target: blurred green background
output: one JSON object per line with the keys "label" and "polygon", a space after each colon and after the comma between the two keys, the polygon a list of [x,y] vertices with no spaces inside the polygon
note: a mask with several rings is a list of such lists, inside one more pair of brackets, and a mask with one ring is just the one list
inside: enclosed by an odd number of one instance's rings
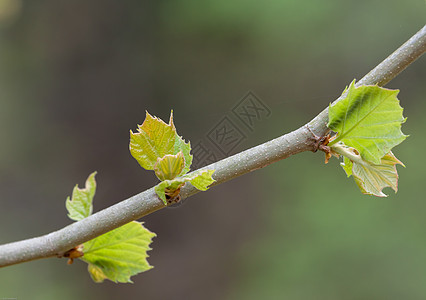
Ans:
{"label": "blurred green background", "polygon": [[[104,1],[0,0],[0,244],[48,233],[69,224],[64,203],[76,182],[81,186],[91,171],[97,170],[98,191],[94,201],[95,210],[100,210],[156,184],[155,176],[139,167],[128,151],[129,131],[143,121],[145,110],[166,120],[174,108],[176,126],[180,134],[193,143],[206,139],[206,134],[225,116],[232,118],[231,110],[249,90],[273,110],[271,115],[256,122],[253,133],[235,120],[247,137],[232,153],[238,152],[286,133],[306,123],[337,97],[353,78],[359,79],[425,25],[425,0],[351,1],[332,0],[314,1],[279,0],[261,1],[190,0],[172,1]],[[39,299],[219,299],[426,299],[426,218],[424,157],[426,124],[424,120],[426,85],[426,60],[424,56],[387,85],[401,90],[399,97],[408,121],[402,130],[411,136],[393,151],[407,166],[399,169],[401,191],[386,198],[373,198],[360,193],[352,179],[347,179],[336,158],[325,166],[323,153],[303,153],[196,195],[177,208],[161,210],[144,218],[145,226],[157,233],[149,259],[155,269],[132,278],[135,284],[93,283],[86,271],[86,265],[78,260],[69,267],[64,259],[46,259],[0,269],[0,298]]]}

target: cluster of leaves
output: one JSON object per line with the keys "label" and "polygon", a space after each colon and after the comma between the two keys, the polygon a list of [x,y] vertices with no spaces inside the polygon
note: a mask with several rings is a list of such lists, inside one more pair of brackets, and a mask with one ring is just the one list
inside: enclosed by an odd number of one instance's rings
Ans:
{"label": "cluster of leaves", "polygon": [[[391,149],[403,141],[407,137],[401,131],[401,125],[405,120],[397,98],[398,90],[385,89],[377,86],[363,86],[356,88],[355,81],[342,93],[346,96],[334,105],[330,105],[328,127],[336,133],[328,142],[327,146],[331,154],[344,156],[342,166],[348,176],[353,176],[362,193],[380,196],[387,196],[381,191],[386,187],[391,187],[396,193],[398,178],[396,164],[404,165],[392,154]],[[160,182],[154,189],[165,205],[178,201],[180,188],[188,182],[200,190],[205,190],[215,181],[212,177],[214,170],[200,170],[188,174],[193,159],[190,145],[179,136],[173,123],[172,112],[168,124],[147,112],[145,121],[138,128],[136,133],[130,131],[130,152],[143,168],[154,171]],[[71,262],[75,257],[87,262],[90,275],[95,282],[101,282],[106,279],[116,282],[131,282],[129,277],[152,268],[147,261],[149,246],[155,234],[146,229],[141,223],[133,221],[87,242],[67,252],[65,256],[69,257]],[[72,220],[79,221],[92,214],[96,185],[95,172],[88,177],[84,190],[75,186],[71,199],[67,197],[66,204],[68,215]]]}
{"label": "cluster of leaves", "polygon": [[[107,279],[116,282],[131,282],[130,277],[144,271],[146,271],[152,268],[147,261],[147,251],[152,249],[149,246],[153,239],[156,235],[148,230],[139,222],[133,221],[87,242],[71,250],[66,256],[71,257],[71,263],[73,258],[78,258],[88,263],[88,270],[92,278],[96,282],[101,282]],[[81,189],[76,185],[73,190],[72,197],[68,197],[66,201],[66,206],[69,216],[72,220],[79,221],[91,215],[93,208],[92,202],[96,189],[95,172],[88,177],[85,188]]]}
{"label": "cluster of leaves", "polygon": [[153,170],[158,178],[161,182],[154,188],[156,192],[165,205],[178,201],[178,195],[181,187],[188,181],[196,188],[203,191],[207,190],[209,185],[215,181],[212,177],[214,170],[202,170],[188,174],[193,158],[190,153],[191,149],[190,144],[185,142],[182,137],[178,135],[173,120],[173,112],[171,112],[170,120],[168,124],[146,112],[146,118],[142,125],[138,125],[137,133],[130,132],[130,142],[129,146],[131,154],[139,163],[144,168],[148,170]]}
{"label": "cluster of leaves", "polygon": [[403,110],[397,98],[398,90],[385,89],[378,86],[365,86],[355,87],[355,81],[348,87],[343,93],[346,97],[329,107],[329,121],[327,126],[337,134],[330,141],[328,145],[332,154],[344,156],[342,166],[348,177],[352,175],[363,193],[383,197],[387,196],[381,191],[386,187],[390,187],[397,193],[398,174],[396,168],[396,164],[404,165],[393,154],[390,150],[408,137],[401,132],[401,126],[405,119],[402,114]]}
{"label": "cluster of leaves", "polygon": [[[147,111],[145,121],[139,126],[137,134],[130,131],[130,143],[129,147],[132,155],[144,169],[153,170],[161,181],[154,189],[165,205],[179,199],[179,190],[186,182],[190,182],[193,186],[200,190],[207,190],[209,185],[215,181],[212,177],[214,170],[202,170],[188,174],[193,158],[190,153],[191,149],[189,142],[187,143],[179,136],[173,123],[173,114],[171,113],[169,124],[151,115]],[[137,274],[148,270],[152,268],[147,261],[147,251],[152,249],[148,246],[156,235],[144,227],[141,223],[133,221],[95,238],[66,252],[64,256],[69,258],[69,263],[72,263],[73,259],[78,258],[88,263],[88,270],[94,282],[101,282],[107,279],[116,282],[131,282],[130,277]],[[76,185],[73,190],[72,197],[66,198],[66,207],[69,217],[75,221],[79,221],[91,215],[93,210],[93,200],[96,190],[95,171],[87,179],[85,188],[81,189]]]}

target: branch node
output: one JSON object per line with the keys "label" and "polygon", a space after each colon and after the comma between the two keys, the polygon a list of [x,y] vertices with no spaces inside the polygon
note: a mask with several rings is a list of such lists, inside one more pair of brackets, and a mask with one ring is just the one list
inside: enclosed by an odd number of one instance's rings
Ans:
{"label": "branch node", "polygon": [[68,265],[71,265],[73,262],[74,258],[78,258],[83,256],[84,255],[83,250],[83,245],[81,244],[67,251],[62,254],[58,254],[57,257],[59,258],[64,257],[69,258],[67,262]]}
{"label": "branch node", "polygon": [[323,136],[319,136],[317,135],[310,129],[309,124],[307,124],[305,125],[308,130],[313,136],[312,140],[313,142],[313,147],[312,152],[316,152],[319,150],[326,151],[324,147],[325,146],[329,143],[330,138],[330,134],[328,132],[327,134]]}
{"label": "branch node", "polygon": [[166,188],[165,193],[165,195],[168,205],[175,204],[179,203],[181,200],[180,191],[181,187],[180,187],[175,190],[169,189]]}

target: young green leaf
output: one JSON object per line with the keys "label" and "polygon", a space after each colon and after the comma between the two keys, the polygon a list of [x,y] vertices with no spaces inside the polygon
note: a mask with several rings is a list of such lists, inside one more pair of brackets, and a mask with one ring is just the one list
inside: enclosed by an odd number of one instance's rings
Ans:
{"label": "young green leaf", "polygon": [[72,193],[72,198],[67,197],[66,202],[66,208],[68,212],[68,217],[73,220],[78,221],[83,219],[91,215],[93,207],[92,202],[96,189],[96,185],[95,176],[97,172],[93,172],[87,179],[85,184],[85,188],[83,189],[78,188],[78,185],[75,186]]}
{"label": "young green leaf", "polygon": [[89,264],[88,270],[95,282],[102,282],[105,278],[115,282],[131,282],[130,277],[137,274],[148,270],[152,268],[147,261],[148,256],[146,252],[152,248],[148,247],[156,235],[148,230],[139,222],[133,221],[98,237],[83,244],[83,248],[84,256],[80,258]]}
{"label": "young green leaf", "polygon": [[161,181],[174,179],[176,177],[180,175],[184,167],[185,163],[184,157],[182,152],[177,153],[179,154],[173,155],[166,155],[162,158],[157,158],[157,162],[154,166],[154,170],[156,175]]}
{"label": "young green leaf", "polygon": [[380,197],[384,197],[388,196],[381,191],[386,187],[390,187],[397,193],[398,177],[396,167],[396,163],[404,166],[402,162],[397,159],[391,151],[382,158],[380,164],[377,164],[364,160],[354,148],[347,147],[340,143],[339,142],[332,150],[344,156],[344,161],[340,164],[345,171],[348,177],[353,176],[358,186],[363,193]]}
{"label": "young green leaf", "polygon": [[160,199],[167,205],[166,192],[170,193],[179,189],[187,182],[189,182],[196,188],[203,191],[207,190],[209,185],[216,181],[212,177],[214,170],[200,170],[184,176],[176,178],[172,180],[167,180],[160,182],[156,187],[155,185],[155,190]]}
{"label": "young green leaf", "polygon": [[391,187],[396,193],[398,189],[398,176],[396,168],[396,164],[404,165],[390,152],[384,156],[381,160],[381,164],[375,164],[371,163],[365,164],[361,164],[353,163],[352,173],[358,185],[363,193],[383,197],[388,196],[382,192],[383,188],[387,187]]}
{"label": "young green leaf", "polygon": [[168,124],[156,117],[153,117],[146,111],[146,118],[142,125],[138,126],[138,132],[134,133],[130,130],[130,142],[129,146],[131,154],[139,163],[142,167],[148,170],[153,170],[157,160],[163,158],[167,155],[175,155],[182,151],[184,159],[184,165],[181,171],[177,176],[182,176],[188,172],[192,163],[192,159],[190,143],[186,143],[181,136],[178,135],[173,121],[173,110]]}
{"label": "young green leaf", "polygon": [[146,111],[146,118],[143,124],[138,126],[138,132],[134,133],[130,130],[130,142],[129,147],[132,155],[139,163],[142,167],[148,170],[152,170],[158,158],[161,158],[168,154],[174,154],[175,144],[176,131],[173,124],[167,124],[162,120],[152,116]]}
{"label": "young green leaf", "polygon": [[385,89],[377,86],[361,86],[355,89],[354,80],[347,91],[347,95],[344,99],[329,107],[329,121],[327,126],[332,130],[337,132],[336,138],[330,142],[329,147],[341,141],[347,146],[355,148],[365,160],[369,161],[376,164],[380,164],[381,158],[395,146],[402,142],[407,136],[401,132],[401,125],[405,120],[402,114],[403,110],[399,104],[399,100],[397,98],[398,90]]}
{"label": "young green leaf", "polygon": [[206,191],[209,187],[215,180],[212,177],[214,170],[200,170],[202,171],[195,172],[190,181],[190,182],[193,186],[199,190],[204,191]]}

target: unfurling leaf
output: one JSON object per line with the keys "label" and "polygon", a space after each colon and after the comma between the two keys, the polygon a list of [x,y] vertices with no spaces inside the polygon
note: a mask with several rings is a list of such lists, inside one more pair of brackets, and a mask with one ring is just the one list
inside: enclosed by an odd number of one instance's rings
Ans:
{"label": "unfurling leaf", "polygon": [[342,166],[348,177],[353,176],[358,186],[363,193],[380,197],[384,197],[388,196],[381,191],[386,187],[391,187],[396,193],[398,189],[398,176],[396,168],[396,164],[405,165],[400,161],[390,152],[382,158],[380,164],[377,164],[364,160],[354,148],[347,147],[340,143],[333,148],[332,150],[344,156]]}
{"label": "unfurling leaf", "polygon": [[335,104],[329,106],[329,120],[328,127],[337,133],[336,137],[330,142],[329,147],[341,141],[347,146],[355,148],[359,152],[363,159],[379,165],[383,156],[387,153],[395,146],[402,142],[407,136],[401,132],[401,125],[405,120],[402,114],[403,110],[399,104],[397,97],[399,91],[382,88],[378,86],[361,86],[356,89],[353,81],[347,91],[346,97]]}
{"label": "unfurling leaf", "polygon": [[161,181],[174,179],[176,177],[180,175],[184,167],[185,163],[184,157],[182,152],[177,153],[179,154],[173,155],[166,155],[162,158],[158,158],[156,163],[154,166],[154,170],[156,175]]}
{"label": "unfurling leaf", "polygon": [[382,192],[383,188],[387,187],[391,187],[396,193],[398,189],[398,176],[396,168],[396,164],[405,165],[395,157],[392,152],[390,152],[382,158],[380,164],[372,164],[374,163],[363,164],[353,163],[352,174],[356,182],[361,190],[364,194],[369,194],[381,197],[386,197],[387,195]]}
{"label": "unfurling leaf", "polygon": [[92,202],[96,189],[96,183],[95,178],[96,172],[91,173],[85,183],[85,188],[83,189],[78,188],[78,185],[75,186],[73,190],[71,200],[69,196],[66,200],[66,208],[68,212],[68,217],[73,220],[78,221],[83,219],[91,215],[93,207]]}
{"label": "unfurling leaf", "polygon": [[146,252],[152,248],[148,247],[156,235],[148,230],[139,222],[133,221],[98,237],[83,244],[83,248],[84,256],[80,258],[89,264],[88,270],[95,282],[102,282],[105,278],[115,282],[131,282],[130,277],[144,271],[146,271],[152,268],[147,261],[148,256]]}
{"label": "unfurling leaf", "polygon": [[161,158],[168,154],[174,154],[176,131],[171,116],[169,125],[157,117],[153,117],[146,111],[146,118],[142,125],[139,125],[136,133],[130,132],[130,143],[129,147],[132,155],[139,163],[144,168],[148,170],[152,170],[158,158]]}
{"label": "unfurling leaf", "polygon": [[189,182],[196,188],[203,191],[207,190],[209,185],[216,181],[212,177],[214,170],[200,170],[184,176],[176,178],[172,180],[167,180],[160,182],[156,187],[155,185],[155,190],[160,199],[167,205],[167,200],[166,195],[172,198],[172,196],[175,191],[179,192],[179,189],[187,182]]}
{"label": "unfurling leaf", "polygon": [[184,161],[183,168],[177,176],[180,176],[188,172],[192,163],[192,156],[190,153],[190,142],[186,143],[181,136],[178,135],[173,122],[173,111],[171,114],[169,124],[167,124],[159,118],[151,116],[147,111],[146,114],[146,118],[142,125],[138,125],[138,130],[135,134],[130,130],[130,142],[129,146],[131,154],[139,163],[142,167],[148,170],[153,170],[158,160],[163,158],[167,155],[175,155],[182,151]]}

